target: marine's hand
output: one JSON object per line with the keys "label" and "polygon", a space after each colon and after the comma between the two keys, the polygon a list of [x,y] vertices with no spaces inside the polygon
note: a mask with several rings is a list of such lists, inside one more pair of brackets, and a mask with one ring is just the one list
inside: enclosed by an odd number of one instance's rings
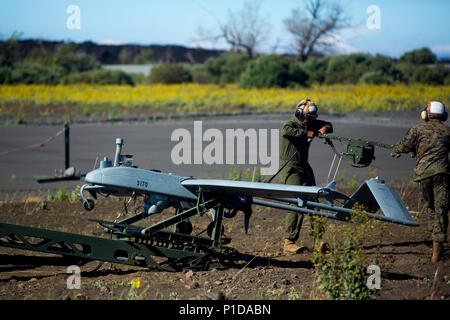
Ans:
{"label": "marine's hand", "polygon": [[325,134],[328,133],[328,128],[325,126],[324,126],[318,130],[321,134]]}
{"label": "marine's hand", "polygon": [[307,137],[311,139],[315,137],[317,134],[317,132],[315,131],[307,131]]}

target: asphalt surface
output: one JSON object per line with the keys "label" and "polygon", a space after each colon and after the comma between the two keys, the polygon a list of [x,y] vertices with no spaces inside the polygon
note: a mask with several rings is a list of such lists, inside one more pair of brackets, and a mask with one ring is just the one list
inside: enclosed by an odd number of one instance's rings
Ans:
{"label": "asphalt surface", "polygon": [[[206,164],[200,154],[212,142],[204,141],[200,147],[194,140],[194,119],[172,121],[140,122],[113,124],[71,124],[70,129],[70,165],[84,173],[93,169],[105,155],[113,160],[115,149],[115,138],[124,138],[123,154],[133,154],[135,166],[146,169],[155,169],[178,175],[206,178],[220,178],[227,177],[233,167],[229,164]],[[25,148],[31,145],[38,144],[53,136],[62,129],[62,125],[27,125],[23,126],[0,126],[0,196],[9,198],[26,194],[46,194],[49,189],[54,191],[65,185],[69,190],[84,182],[78,181],[39,184],[33,179],[12,179],[12,175],[55,175],[55,170],[64,168],[64,139],[62,134],[40,147]],[[418,112],[373,113],[355,113],[347,115],[321,115],[320,118],[332,122],[334,126],[334,134],[348,137],[366,139],[391,144],[395,143],[403,137],[409,127],[420,122]],[[345,186],[347,182],[360,183],[371,175],[378,175],[390,185],[399,185],[408,180],[416,161],[408,155],[395,159],[390,156],[391,150],[376,148],[375,154],[376,158],[368,168],[355,168],[343,161],[336,175],[338,186]],[[257,148],[268,144],[269,151],[273,147],[269,140],[265,145],[259,137],[260,129],[267,129],[269,134],[278,134],[281,148],[281,125],[289,118],[290,114],[276,114],[274,115],[211,117],[195,120],[202,121],[202,133],[209,129],[216,129],[215,138],[219,131],[223,137],[223,158],[224,163],[232,145],[226,138],[226,130],[246,129],[254,129],[258,136]],[[317,183],[323,185],[335,175],[334,168],[328,178],[334,154],[330,147],[323,143],[322,139],[315,138],[310,149],[309,161],[314,170]],[[191,134],[191,161],[194,162],[194,153],[199,152],[201,164],[175,164],[172,153],[179,141],[171,141],[171,137],[176,129],[183,129]],[[233,163],[237,162],[236,154],[246,151],[245,163],[236,167],[244,170],[248,168],[253,171],[254,167],[268,167],[261,164],[261,158],[257,157],[257,164],[251,164],[248,155],[250,148],[247,144],[244,149],[236,150]],[[276,169],[283,164],[275,157],[270,161]],[[335,146],[339,152],[344,151],[345,144],[336,141]]]}

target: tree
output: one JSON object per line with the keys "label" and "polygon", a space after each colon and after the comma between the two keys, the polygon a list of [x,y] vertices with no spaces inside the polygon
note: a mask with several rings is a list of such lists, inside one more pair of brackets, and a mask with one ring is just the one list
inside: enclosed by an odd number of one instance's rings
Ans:
{"label": "tree", "polygon": [[436,55],[428,48],[424,48],[420,49],[414,50],[405,53],[400,57],[399,61],[402,62],[409,63],[414,65],[433,64],[437,62],[438,60]]}
{"label": "tree", "polygon": [[8,68],[12,68],[19,59],[19,55],[20,45],[19,39],[22,34],[17,32],[13,32],[13,33],[7,41],[0,42],[0,66],[4,66]]}
{"label": "tree", "polygon": [[206,32],[199,30],[200,36],[203,40],[211,41],[223,40],[230,45],[233,52],[244,52],[251,58],[253,58],[257,49],[265,40],[270,28],[266,17],[262,17],[260,11],[262,1],[258,0],[251,1],[247,0],[240,11],[236,12],[228,11],[228,16],[225,22],[218,21],[219,27],[219,32],[213,36],[205,35]]}
{"label": "tree", "polygon": [[325,84],[348,83],[357,83],[362,75],[366,72],[370,70],[372,62],[374,59],[370,54],[358,53],[352,53],[354,54],[338,55],[330,57],[327,67],[326,72]]}
{"label": "tree", "polygon": [[323,40],[331,36],[337,31],[349,26],[348,21],[348,17],[344,16],[343,10],[341,6],[337,4],[332,4],[322,0],[305,0],[305,10],[299,8],[293,9],[290,17],[283,21],[288,31],[294,38],[294,46],[297,52],[297,57],[299,61],[304,61],[314,52],[314,48],[321,45],[325,46],[330,44]]}
{"label": "tree", "polygon": [[152,49],[150,48],[143,48],[135,58],[134,61],[137,64],[148,64],[154,62],[154,53]]}
{"label": "tree", "polygon": [[84,53],[76,53],[77,46],[74,42],[68,42],[60,45],[54,59],[54,63],[64,69],[65,74],[73,72],[80,72],[93,70],[101,68],[101,64],[97,62],[94,58]]}
{"label": "tree", "polygon": [[233,83],[238,81],[240,76],[246,69],[250,59],[247,54],[241,54],[231,53],[229,54],[225,54],[215,58],[214,57],[210,58],[206,61],[204,65],[207,71],[211,76],[211,77],[216,79],[215,82],[224,84],[225,83]]}
{"label": "tree", "polygon": [[448,68],[444,66],[440,65],[436,65],[432,67],[427,66],[423,65],[418,67],[415,72],[412,78],[412,81],[422,83],[434,85],[443,85],[447,77],[449,76],[450,72]]}
{"label": "tree", "polygon": [[248,66],[245,72],[242,74],[238,83],[238,87],[243,88],[259,88],[282,87],[292,87],[304,85],[310,76],[301,68],[300,63],[293,59],[288,57],[284,57],[276,55],[262,55],[259,57],[251,61]]}

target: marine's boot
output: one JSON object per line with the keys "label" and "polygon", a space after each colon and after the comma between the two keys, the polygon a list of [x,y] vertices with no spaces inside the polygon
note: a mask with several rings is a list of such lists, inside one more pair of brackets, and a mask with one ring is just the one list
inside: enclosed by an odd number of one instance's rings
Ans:
{"label": "marine's boot", "polygon": [[295,242],[288,239],[285,239],[284,242],[284,253],[289,254],[295,254],[300,253],[308,249],[306,248],[308,247],[300,246],[296,245]]}
{"label": "marine's boot", "polygon": [[441,257],[442,253],[442,242],[433,241],[433,252],[431,260],[432,263],[435,263],[439,261]]}

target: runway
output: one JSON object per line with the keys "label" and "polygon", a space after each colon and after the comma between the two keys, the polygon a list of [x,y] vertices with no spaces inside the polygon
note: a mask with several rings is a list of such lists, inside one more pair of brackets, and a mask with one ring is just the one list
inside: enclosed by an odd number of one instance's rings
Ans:
{"label": "runway", "polygon": [[[133,154],[134,165],[146,169],[156,169],[178,175],[206,178],[226,178],[233,168],[230,162],[236,164],[240,153],[245,152],[243,163],[235,167],[241,170],[268,167],[261,162],[260,149],[267,146],[266,155],[271,157],[272,169],[282,165],[275,154],[270,154],[271,150],[277,150],[275,143],[271,143],[270,137],[278,134],[278,143],[281,148],[281,125],[290,117],[289,113],[272,115],[215,117],[174,121],[120,123],[116,124],[70,124],[70,165],[84,173],[93,169],[97,158],[97,163],[106,156],[113,160],[116,138],[124,138],[123,154]],[[53,175],[56,169],[64,169],[64,139],[62,134],[43,146],[26,149],[24,147],[39,143],[54,135],[61,130],[63,126],[35,125],[0,127],[0,193],[3,197],[10,193],[23,194],[46,194],[48,189],[55,190],[63,186],[70,189],[84,182],[79,181],[39,184],[35,181],[11,179],[11,175]],[[385,113],[374,115],[367,114],[337,115],[323,115],[319,118],[333,122],[335,135],[372,140],[390,144],[398,142],[404,135],[409,127],[420,122],[419,116],[412,112],[391,114]],[[336,175],[338,186],[346,186],[347,182],[356,183],[362,182],[371,175],[378,175],[390,185],[399,185],[408,180],[416,161],[408,155],[395,159],[390,156],[391,150],[376,148],[375,154],[376,158],[368,168],[355,168],[343,161]],[[310,147],[309,161],[314,170],[317,184],[324,184],[335,175],[334,169],[328,177],[334,153],[328,145],[324,144],[322,139],[315,138]],[[190,164],[176,159],[176,147],[182,140],[171,141],[176,133],[189,133],[191,146]],[[227,131],[232,133],[253,132],[257,135],[258,146],[247,142],[242,149],[235,140],[233,145],[225,139]],[[222,155],[210,152],[206,147],[222,135]],[[208,154],[213,156],[224,164],[208,164]],[[249,156],[252,150],[258,150],[257,162],[252,161]],[[343,151],[345,144],[335,141],[337,151]],[[268,135],[265,143],[260,133],[266,131]],[[234,148],[234,159],[230,157],[231,148]],[[201,133],[195,131],[201,124]]]}

